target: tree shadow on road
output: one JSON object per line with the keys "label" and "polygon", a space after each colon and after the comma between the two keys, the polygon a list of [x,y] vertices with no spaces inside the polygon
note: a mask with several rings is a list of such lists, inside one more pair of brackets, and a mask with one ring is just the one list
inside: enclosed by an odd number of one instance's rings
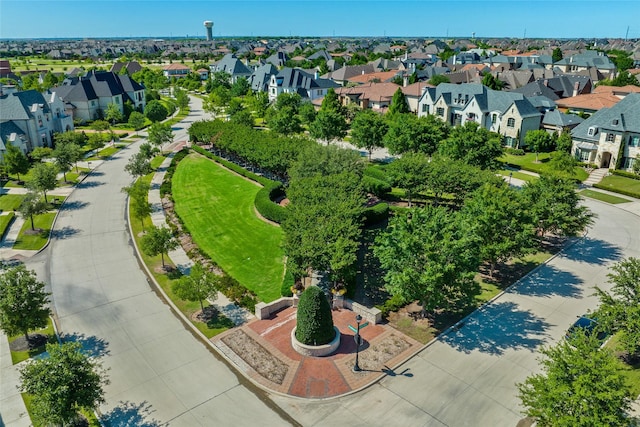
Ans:
{"label": "tree shadow on road", "polygon": [[131,426],[142,427],[156,427],[167,426],[168,422],[163,424],[149,416],[155,411],[149,403],[145,401],[138,404],[130,402],[124,402],[120,401],[118,406],[114,407],[111,411],[101,416],[101,420],[104,426],[109,427],[127,427]]}
{"label": "tree shadow on road", "polygon": [[77,200],[69,202],[64,201],[66,202],[62,205],[61,211],[65,211],[78,210],[83,208],[89,205],[89,204],[90,203]]}
{"label": "tree shadow on road", "polygon": [[77,234],[80,230],[69,226],[65,226],[65,227],[58,229],[52,230],[50,234],[51,238],[60,240],[65,239],[74,235]]}
{"label": "tree shadow on road", "polygon": [[561,270],[553,266],[547,264],[526,277],[525,279],[508,290],[509,293],[532,296],[545,297],[559,296],[562,297],[580,297],[584,291],[580,285],[584,282],[573,273]]}
{"label": "tree shadow on road", "polygon": [[478,311],[461,325],[450,330],[439,339],[459,351],[466,353],[478,351],[495,355],[502,355],[507,349],[528,349],[533,351],[545,341],[546,334],[544,330],[550,325],[529,311],[523,311],[514,302],[495,302]]}
{"label": "tree shadow on road", "polygon": [[103,339],[95,336],[88,336],[78,332],[71,334],[66,334],[62,337],[64,341],[72,341],[80,343],[85,354],[90,357],[102,357],[110,354],[108,347],[109,343]]}
{"label": "tree shadow on road", "polygon": [[98,181],[84,181],[78,184],[77,184],[76,188],[94,188],[105,184],[104,182]]}
{"label": "tree shadow on road", "polygon": [[559,256],[574,261],[578,261],[590,264],[603,265],[611,262],[620,260],[623,257],[620,248],[602,240],[586,237],[568,249]]}

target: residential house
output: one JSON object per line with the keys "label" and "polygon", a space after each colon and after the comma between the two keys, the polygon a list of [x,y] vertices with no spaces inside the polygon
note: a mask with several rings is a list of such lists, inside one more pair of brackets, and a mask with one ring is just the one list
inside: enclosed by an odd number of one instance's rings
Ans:
{"label": "residential house", "polygon": [[350,66],[344,66],[334,71],[326,74],[322,77],[325,78],[330,79],[341,86],[347,85],[349,79],[358,75],[366,74],[375,72],[374,67],[370,64],[364,64],[366,65]]}
{"label": "residential house", "polygon": [[591,93],[592,87],[592,80],[585,76],[567,75],[562,75],[552,78],[539,79],[516,89],[511,92],[519,93],[527,96],[532,96],[543,95],[555,101],[562,98],[574,97],[578,95]]}
{"label": "residential house", "polygon": [[378,83],[371,82],[360,85],[351,87],[340,87],[335,90],[342,105],[347,105],[354,103],[362,109],[370,109],[378,112],[385,113],[391,103],[394,94],[400,86],[394,83]]}
{"label": "residential house", "polygon": [[420,98],[427,87],[435,88],[436,87],[428,83],[419,81],[412,84],[408,84],[408,78],[404,76],[402,91],[409,107],[410,111],[417,115],[418,111],[418,105]]}
{"label": "residential house", "polygon": [[280,50],[276,52],[270,56],[266,59],[266,63],[269,63],[279,68],[280,67],[284,67],[285,63],[289,60],[289,57],[286,52]]}
{"label": "residential house", "polygon": [[233,54],[227,54],[217,62],[210,65],[211,73],[224,72],[230,76],[230,83],[235,83],[239,78],[243,77],[249,80],[253,71],[245,64]]}
{"label": "residential house", "polygon": [[143,111],[146,104],[144,87],[129,76],[110,72],[91,72],[85,76],[65,79],[62,85],[50,89],[50,93],[55,93],[64,101],[66,113],[76,119],[87,121],[100,119],[110,104],[115,104],[124,113],[124,104],[129,101],[136,110]]}
{"label": "residential house", "polygon": [[584,72],[594,68],[596,70],[606,78],[611,78],[615,77],[616,71],[616,65],[602,52],[591,50],[587,50],[581,53],[566,57],[553,64],[554,67],[566,73],[573,73]]}
{"label": "residential house", "polygon": [[271,63],[266,64],[262,65],[254,70],[249,79],[250,84],[253,91],[260,92],[264,91],[266,93],[269,89],[269,84],[272,76],[278,74],[277,68]]}
{"label": "residential house", "polygon": [[640,93],[631,93],[612,107],[601,109],[573,129],[571,133],[573,141],[572,152],[578,160],[588,163],[594,163],[601,168],[631,170],[640,153],[640,120],[636,119],[640,116]]}
{"label": "residential house", "polygon": [[554,110],[548,111],[544,114],[541,125],[542,130],[543,129],[548,131],[546,132],[559,134],[563,132],[571,130],[584,121],[581,117],[573,114],[562,113],[562,112],[556,109]]}
{"label": "residential house", "polygon": [[280,93],[298,93],[305,99],[312,101],[318,98],[324,97],[330,88],[336,88],[340,86],[331,80],[318,77],[317,73],[314,75],[300,69],[294,68],[284,68],[277,75],[272,75],[269,84],[269,100],[274,101]]}
{"label": "residential house", "polygon": [[43,94],[35,90],[17,91],[13,88],[3,88],[0,94],[0,135],[2,144],[0,152],[7,147],[3,146],[7,141],[20,148],[25,154],[37,147],[51,147],[53,143],[53,136],[55,132],[73,130],[73,120],[65,114],[62,100],[54,94]]}
{"label": "residential house", "polygon": [[130,61],[125,63],[121,62],[115,62],[109,71],[118,74],[122,73],[124,68],[125,72],[130,76],[134,75],[133,74],[142,70],[142,66],[136,61]]}
{"label": "residential house", "polygon": [[474,121],[484,128],[502,135],[507,146],[519,146],[523,144],[526,132],[539,129],[542,114],[521,94],[492,90],[481,84],[459,84],[443,83],[434,88],[426,87],[418,103],[418,116],[434,115],[453,126],[460,125],[468,121]]}
{"label": "residential house", "polygon": [[620,98],[608,92],[604,92],[602,93],[592,93],[580,95],[573,97],[561,99],[555,101],[558,107],[561,111],[585,116],[589,116],[602,109],[612,107],[620,101]]}
{"label": "residential house", "polygon": [[201,80],[204,81],[208,80],[209,78],[209,70],[204,68],[201,68],[196,71],[199,75]]}
{"label": "residential house", "polygon": [[360,84],[370,82],[388,82],[392,81],[398,77],[403,75],[401,71],[395,70],[390,71],[386,71],[369,73],[357,75],[349,78],[346,80],[350,83]]}
{"label": "residential house", "polygon": [[163,75],[167,78],[183,78],[187,76],[187,75],[191,73],[191,69],[183,64],[177,63],[173,63],[163,67]]}

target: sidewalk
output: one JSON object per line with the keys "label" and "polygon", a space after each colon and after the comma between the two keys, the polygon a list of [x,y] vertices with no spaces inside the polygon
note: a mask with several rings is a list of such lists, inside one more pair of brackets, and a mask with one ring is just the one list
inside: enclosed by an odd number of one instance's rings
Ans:
{"label": "sidewalk", "polygon": [[0,331],[0,426],[23,427],[31,426],[31,421],[29,417],[21,395],[17,387],[19,383],[19,375],[18,368],[20,364],[16,365],[12,365],[8,339],[6,335]]}

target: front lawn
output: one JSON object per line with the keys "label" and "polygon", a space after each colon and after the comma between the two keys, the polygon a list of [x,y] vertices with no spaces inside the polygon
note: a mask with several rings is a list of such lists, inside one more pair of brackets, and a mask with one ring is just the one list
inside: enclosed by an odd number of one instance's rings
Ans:
{"label": "front lawn", "polygon": [[207,158],[192,154],[180,162],[172,179],[172,189],[176,212],[181,218],[198,246],[206,253],[225,271],[247,288],[255,292],[262,301],[269,302],[279,298],[284,268],[281,244],[283,237],[283,230],[259,219],[256,215],[254,205],[254,198],[260,187],[220,166]]}
{"label": "front lawn", "polygon": [[[11,356],[12,364],[16,364],[35,356],[44,352],[46,348],[46,343],[36,348],[29,350],[11,351]],[[57,340],[51,318],[49,318],[46,328],[30,331],[29,332],[30,335],[34,335],[39,334],[47,337],[47,343],[55,343]],[[24,337],[21,333],[20,335],[10,336],[9,340],[10,348],[15,341]]]}
{"label": "front lawn", "polygon": [[599,184],[597,184],[597,187],[637,198],[640,198],[640,180],[625,177],[617,175],[612,175],[608,176],[605,176]]}
{"label": "front lawn", "polygon": [[508,170],[506,169],[501,169],[503,170],[498,170],[497,173],[503,176],[508,177],[510,176],[517,179],[527,182],[527,183],[533,181],[537,179],[537,177],[533,175],[517,171]]}
{"label": "front lawn", "polygon": [[608,194],[599,192],[592,190],[586,189],[579,192],[580,195],[612,204],[628,203],[632,201],[630,200]]}
{"label": "front lawn", "polygon": [[15,216],[16,215],[12,212],[7,213],[9,214],[4,215],[0,215],[0,238],[4,235],[9,225]]}
{"label": "front lawn", "polygon": [[624,362],[620,357],[623,353],[621,349],[622,347],[619,341],[619,333],[614,335],[606,342],[605,347],[613,351],[618,357],[619,365],[618,372],[622,374],[625,379],[625,381],[630,389],[630,397],[635,400],[640,394],[640,364],[632,365]]}
{"label": "front lawn", "polygon": [[42,230],[39,232],[34,234],[30,234],[31,230],[31,223],[30,219],[25,220],[13,248],[17,250],[39,250],[43,248],[48,241],[49,235],[56,213],[54,212],[48,212],[44,214],[34,216],[34,228]]}
{"label": "front lawn", "polygon": [[[527,153],[521,156],[508,154],[504,154],[499,160],[507,164],[514,165],[528,171],[539,173],[544,173],[552,170],[549,164],[552,153],[539,153],[537,163],[536,161],[536,153]],[[574,169],[575,173],[574,177],[579,181],[583,181],[588,178],[588,174],[582,167],[576,166]]]}
{"label": "front lawn", "polygon": [[24,195],[10,194],[0,195],[0,211],[12,211],[18,209],[24,198]]}

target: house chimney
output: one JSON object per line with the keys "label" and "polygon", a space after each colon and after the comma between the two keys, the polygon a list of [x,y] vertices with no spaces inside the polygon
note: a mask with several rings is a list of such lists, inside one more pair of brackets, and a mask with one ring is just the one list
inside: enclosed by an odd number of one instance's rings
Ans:
{"label": "house chimney", "polygon": [[543,82],[544,86],[548,87],[548,81],[546,78]]}
{"label": "house chimney", "polygon": [[317,69],[314,74],[314,78],[316,81],[319,77],[319,73]]}
{"label": "house chimney", "polygon": [[404,75],[406,76],[403,76],[403,87],[407,87],[408,85],[408,80],[409,80],[408,76]]}
{"label": "house chimney", "polygon": [[572,96],[574,97],[578,95],[579,87],[579,82],[575,82],[574,85],[573,92]]}

